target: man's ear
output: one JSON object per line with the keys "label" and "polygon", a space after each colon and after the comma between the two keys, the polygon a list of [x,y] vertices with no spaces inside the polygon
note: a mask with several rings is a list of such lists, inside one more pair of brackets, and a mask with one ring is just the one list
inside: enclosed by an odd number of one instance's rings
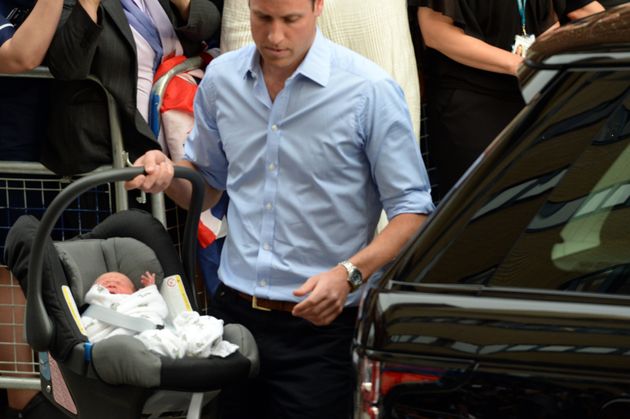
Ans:
{"label": "man's ear", "polygon": [[314,5],[314,12],[317,17],[321,16],[323,10],[324,4],[324,0],[315,0]]}

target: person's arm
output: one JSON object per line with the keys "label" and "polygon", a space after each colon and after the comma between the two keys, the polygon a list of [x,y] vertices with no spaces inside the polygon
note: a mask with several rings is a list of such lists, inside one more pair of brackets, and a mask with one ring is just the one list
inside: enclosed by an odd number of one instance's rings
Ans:
{"label": "person's arm", "polygon": [[62,14],[59,26],[48,51],[48,64],[52,73],[56,78],[64,80],[77,80],[84,79],[90,74],[93,60],[96,53],[99,39],[103,28],[99,24],[99,16],[100,0],[65,0]]}
{"label": "person's arm", "polygon": [[60,17],[63,4],[63,0],[39,0],[27,18],[17,30],[12,38],[8,40],[0,46],[0,72],[11,73],[16,73],[30,70],[41,64],[55,32]]}
{"label": "person's arm", "polygon": [[[339,264],[328,271],[309,278],[301,287],[294,291],[294,295],[301,297],[311,293],[307,298],[295,306],[292,314],[305,319],[316,325],[328,325],[342,312],[347,297],[350,291],[346,269]],[[375,237],[372,242],[349,259],[360,271],[364,279],[366,279],[386,264],[392,261],[407,242],[417,231],[427,217],[423,214],[400,214],[392,219],[379,235]]]}
{"label": "person's arm", "polygon": [[[151,193],[155,193],[164,191],[176,204],[183,208],[187,209],[189,204],[192,193],[192,186],[188,180],[173,177],[175,164],[159,150],[150,150],[134,162],[134,166],[144,166],[146,174],[140,175],[125,183],[126,189],[139,189],[145,192]],[[220,198],[222,192],[213,188],[206,184],[206,189],[204,195],[203,210],[208,209],[215,205]],[[186,167],[196,171],[198,170],[190,161],[181,160],[175,166]]]}
{"label": "person's arm", "polygon": [[566,14],[570,20],[577,20],[590,15],[604,11],[605,9],[599,1],[593,1],[588,4],[580,8],[570,12]]}
{"label": "person's arm", "polygon": [[220,14],[215,4],[208,0],[170,0],[171,9],[175,12],[175,20],[174,25],[176,32],[180,38],[186,54],[189,55],[199,53],[196,50],[201,43],[211,38],[220,27]]}
{"label": "person's arm", "polygon": [[[426,218],[434,209],[430,194],[430,184],[415,137],[411,120],[402,89],[392,79],[383,78],[365,85],[361,93],[364,99],[357,110],[358,132],[362,139],[361,149],[369,163],[370,176],[376,186],[381,204],[390,221],[383,231],[363,248],[356,247],[347,249],[355,255],[345,254],[340,256],[357,266],[365,281],[375,272],[394,259],[408,240],[414,235]],[[350,287],[347,280],[348,275],[344,266],[330,266],[330,270],[307,279],[293,294],[298,297],[309,295],[293,309],[293,315],[302,317],[317,325],[330,324],[341,312],[346,302]],[[342,259],[329,262],[338,264]]]}
{"label": "person's arm", "polygon": [[202,173],[210,168],[214,169],[213,174],[222,179],[213,184],[218,188],[212,187],[207,181],[204,196],[203,209],[211,208],[218,202],[222,194],[221,185],[225,185],[227,181],[227,162],[225,154],[221,152],[221,142],[215,119],[216,109],[213,79],[214,65],[210,63],[196,93],[194,101],[194,126],[187,140],[185,158],[190,159],[178,161],[175,165],[161,150],[150,150],[134,162],[134,166],[143,166],[146,174],[137,176],[132,180],[125,183],[127,189],[140,189],[146,192],[153,193],[163,191],[180,206],[184,208],[188,207],[192,192],[192,185],[185,179],[174,178],[174,165],[185,167]]}
{"label": "person's arm", "polygon": [[425,44],[429,47],[437,50],[453,60],[465,65],[487,71],[515,75],[522,61],[522,57],[497,47],[493,46],[474,37],[468,35],[460,28],[454,25],[453,20],[441,13],[426,7],[419,7],[418,12],[419,25]]}

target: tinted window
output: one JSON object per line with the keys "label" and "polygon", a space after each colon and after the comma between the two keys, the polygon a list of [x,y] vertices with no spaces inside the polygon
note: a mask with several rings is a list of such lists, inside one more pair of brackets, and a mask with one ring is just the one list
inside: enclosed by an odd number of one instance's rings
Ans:
{"label": "tinted window", "polygon": [[524,134],[518,150],[478,190],[486,190],[475,198],[473,206],[466,210],[464,219],[456,220],[452,228],[456,233],[445,234],[439,255],[431,255],[431,262],[417,260],[419,274],[413,280],[425,282],[478,283],[491,286],[535,288],[606,293],[630,294],[630,75],[628,71],[613,72],[570,73],[558,84],[549,101],[533,112],[538,114]]}

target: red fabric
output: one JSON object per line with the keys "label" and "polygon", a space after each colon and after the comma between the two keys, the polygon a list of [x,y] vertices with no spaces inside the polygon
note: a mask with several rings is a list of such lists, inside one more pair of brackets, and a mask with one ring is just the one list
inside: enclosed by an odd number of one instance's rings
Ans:
{"label": "red fabric", "polygon": [[179,56],[174,56],[164,60],[160,65],[156,71],[154,78],[154,84],[160,78],[174,67],[179,64],[185,61],[188,57],[181,55],[177,55]]}
{"label": "red fabric", "polygon": [[194,98],[197,88],[197,84],[189,81],[177,76],[175,76],[169,83],[165,90],[160,111],[162,114],[169,110],[175,109],[188,112],[193,114],[193,108]]}
{"label": "red fabric", "polygon": [[206,52],[202,52],[202,53],[198,55],[202,58],[203,64],[203,65],[204,70],[206,66],[212,61],[213,57],[213,56]]}
{"label": "red fabric", "polygon": [[205,249],[217,239],[215,233],[204,224],[200,220],[198,227],[198,241],[201,247]]}
{"label": "red fabric", "polygon": [[[175,76],[171,80],[167,86],[163,95],[160,113],[175,109],[188,112],[193,114],[193,104],[196,91],[197,85],[179,77]],[[185,61],[187,57],[181,55],[168,58],[158,67],[154,79],[154,83],[158,80],[174,67]],[[201,69],[204,69],[213,58],[210,54],[204,52],[200,54],[202,61]]]}

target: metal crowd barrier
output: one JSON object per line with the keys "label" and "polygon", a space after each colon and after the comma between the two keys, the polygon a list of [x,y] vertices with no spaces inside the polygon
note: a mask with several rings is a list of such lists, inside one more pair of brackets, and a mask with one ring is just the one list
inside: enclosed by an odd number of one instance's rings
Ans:
{"label": "metal crowd barrier", "polygon": [[[38,162],[14,161],[3,161],[0,155],[0,388],[15,389],[40,389],[38,359],[27,343],[24,333],[25,300],[17,280],[1,262],[6,233],[20,214],[31,214],[40,218],[56,194],[78,177],[59,177]],[[85,194],[72,206],[66,209],[60,223],[53,231],[53,240],[63,240],[88,231],[113,212],[124,210],[129,207],[129,195],[121,181],[110,185],[105,185]],[[112,164],[100,167],[91,173],[114,168],[121,168],[130,164],[123,146],[122,133],[115,100],[96,78],[90,77],[92,81],[100,85],[106,95],[112,146]],[[174,204],[167,204],[163,194],[151,194],[151,212],[169,231],[177,248],[181,240],[180,222],[181,214]],[[203,67],[203,60],[199,57],[191,57],[173,68],[155,82],[152,90],[151,105],[154,109],[154,115],[158,115],[166,87],[171,79],[180,73]],[[9,77],[53,79],[47,67],[39,67],[31,71],[17,75],[0,73],[0,77]],[[150,125],[159,129],[159,120],[151,120]],[[197,298],[205,298],[205,293]]]}
{"label": "metal crowd barrier", "polygon": [[[9,271],[6,266],[0,265],[0,388],[15,389],[40,389],[38,361],[36,355],[29,348],[24,335],[24,324],[25,300],[16,278]],[[0,157],[0,255],[4,249],[4,239],[8,230],[19,215],[30,214],[41,217],[47,206],[58,192],[73,181],[77,177],[59,177],[37,162],[13,161],[2,161]],[[124,210],[129,207],[128,195],[123,182],[117,182],[112,186],[106,185],[88,193],[67,210],[53,233],[55,240],[63,240],[88,231],[113,212]],[[107,101],[112,147],[113,164],[100,167],[94,171],[125,167],[128,163],[128,158],[123,146],[121,127],[114,99],[103,87]],[[0,77],[11,77],[51,79],[52,75],[47,67],[39,67],[29,72],[16,75],[0,73]],[[152,214],[165,225],[164,200],[162,196],[152,199]],[[96,78],[89,77],[93,82],[102,85]]]}

